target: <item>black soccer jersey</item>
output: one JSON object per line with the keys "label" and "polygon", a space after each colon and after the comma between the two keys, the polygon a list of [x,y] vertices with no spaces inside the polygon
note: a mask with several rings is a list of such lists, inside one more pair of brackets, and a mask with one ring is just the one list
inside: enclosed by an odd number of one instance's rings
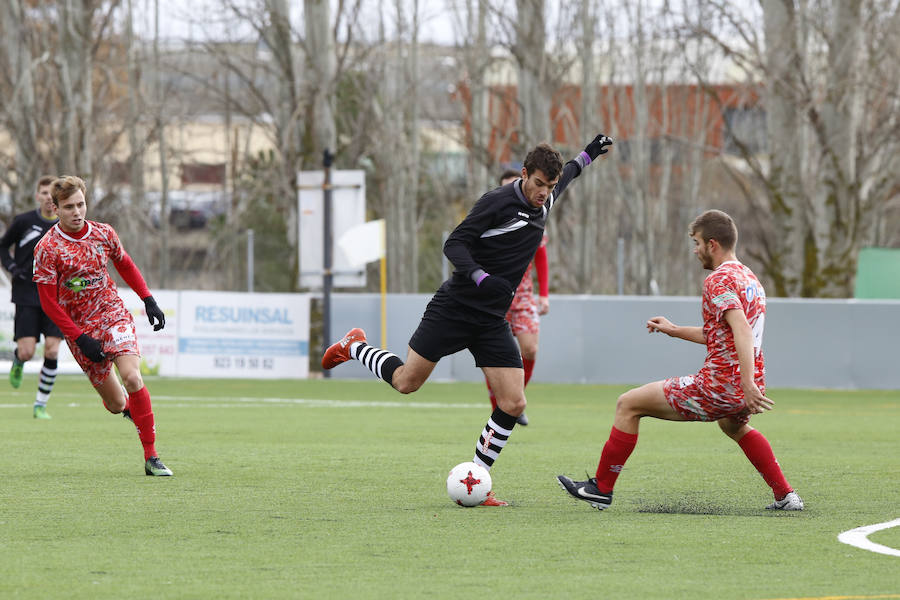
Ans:
{"label": "black soccer jersey", "polygon": [[540,244],[548,214],[571,181],[580,174],[584,164],[582,157],[578,156],[564,165],[559,181],[543,206],[534,208],[525,198],[521,190],[521,179],[495,189],[483,195],[465,218],[449,236],[444,246],[444,252],[455,268],[451,277],[443,283],[436,296],[447,295],[463,305],[504,318],[513,297],[491,297],[473,282],[472,274],[480,269],[493,276],[503,277],[513,290],[517,287]]}
{"label": "black soccer jersey", "polygon": [[[36,209],[16,216],[10,226],[0,239],[0,260],[5,268],[9,270],[15,265],[26,273],[28,277],[28,281],[12,276],[12,295],[11,299],[14,304],[28,306],[41,306],[37,290],[37,285],[30,279],[33,271],[34,249],[37,243],[43,236],[57,221],[56,219],[48,221],[41,216],[40,210]],[[13,255],[9,253],[9,248],[13,246]]]}

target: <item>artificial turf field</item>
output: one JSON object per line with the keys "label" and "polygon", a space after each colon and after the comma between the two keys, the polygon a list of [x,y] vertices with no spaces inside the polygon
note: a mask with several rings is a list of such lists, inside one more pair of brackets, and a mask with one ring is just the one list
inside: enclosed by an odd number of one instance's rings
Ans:
{"label": "artificial turf field", "polygon": [[[413,395],[403,397],[381,382],[146,379],[154,401],[160,456],[175,473],[173,478],[144,477],[139,443],[131,423],[106,412],[84,376],[59,376],[49,407],[51,422],[30,417],[36,379],[28,375],[18,391],[5,385],[0,417],[0,598],[747,598],[900,598],[900,557],[874,553],[838,542],[841,531],[900,518],[900,392],[769,390],[777,408],[751,422],[769,438],[790,482],[807,502],[802,514],[764,511],[771,492],[734,443],[712,425],[643,421],[638,445],[618,483],[612,508],[601,513],[563,493],[554,479],[560,472],[580,479],[595,467],[611,425],[615,400],[625,387],[533,384],[528,387],[530,427],[517,428],[492,471],[495,492],[510,507],[464,509],[451,504],[444,489],[448,468],[470,458],[490,408],[482,385],[429,383]],[[900,549],[900,526],[870,534],[872,542]]]}

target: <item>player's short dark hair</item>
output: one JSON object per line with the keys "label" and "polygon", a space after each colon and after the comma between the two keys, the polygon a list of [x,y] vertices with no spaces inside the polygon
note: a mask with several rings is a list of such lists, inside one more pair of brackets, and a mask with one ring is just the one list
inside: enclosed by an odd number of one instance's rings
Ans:
{"label": "player's short dark hair", "polygon": [[520,172],[513,169],[506,169],[501,174],[498,179],[498,184],[503,185],[504,180],[511,178],[517,178],[520,176]]}
{"label": "player's short dark hair", "polygon": [[697,217],[690,225],[689,234],[692,236],[699,233],[705,243],[714,238],[724,250],[733,250],[736,246],[738,235],[737,227],[732,217],[722,211],[713,209],[706,211]]}
{"label": "player's short dark hair", "polygon": [[35,187],[35,191],[37,191],[42,187],[51,185],[56,178],[56,176],[48,175],[44,175],[39,178]]}
{"label": "player's short dark hair", "polygon": [[524,163],[524,167],[529,176],[533,174],[536,170],[540,170],[551,180],[555,179],[560,174],[563,164],[561,155],[548,144],[542,142],[529,152],[526,157]]}
{"label": "player's short dark hair", "polygon": [[84,182],[80,177],[68,175],[63,175],[53,181],[51,185],[51,195],[54,205],[59,206],[59,202],[67,199],[80,190],[86,197],[86,187]]}

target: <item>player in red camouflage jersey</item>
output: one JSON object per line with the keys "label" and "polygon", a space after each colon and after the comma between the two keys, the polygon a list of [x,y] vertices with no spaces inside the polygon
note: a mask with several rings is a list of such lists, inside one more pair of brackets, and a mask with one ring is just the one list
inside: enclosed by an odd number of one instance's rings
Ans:
{"label": "player in red camouflage jersey", "polygon": [[766,438],[748,424],[751,415],[773,408],[774,404],[765,394],[765,367],[761,348],[767,298],[762,286],[750,269],[736,260],[737,229],[731,217],[721,211],[711,210],[703,213],[691,224],[690,233],[695,245],[694,251],[704,268],[713,271],[704,282],[702,302],[703,327],[679,327],[660,315],[650,319],[646,325],[648,330],[707,345],[707,355],[702,368],[697,374],[657,381],[629,391],[619,397],[611,434],[603,449],[595,478],[576,482],[565,476],[558,476],[558,481],[569,494],[603,511],[611,504],[613,488],[618,476],[636,444],[640,419],[645,416],[674,421],[716,421],[723,432],[736,442],[773,491],[775,501],[765,508],[781,510],[803,510],[803,502],[788,483]]}
{"label": "player in red camouflage jersey", "polygon": [[[140,355],[133,318],[118,295],[116,286],[109,274],[107,263],[111,259],[122,277],[144,302],[146,313],[156,332],[165,326],[165,318],[152,296],[140,272],[124,249],[114,229],[110,225],[86,220],[85,184],[79,177],[63,176],[52,183],[51,196],[59,214],[59,222],[47,232],[35,248],[34,276],[43,310],[61,329],[73,355],[99,394],[107,410],[114,414],[122,413],[134,423],[144,450],[145,474],[152,476],[171,476],[173,472],[160,461],[155,448],[155,424],[149,392],[144,385],[140,371]],[[112,374],[113,363],[118,370],[122,383]]]}
{"label": "player in red camouflage jersey", "polygon": [[[505,317],[517,341],[522,358],[524,373],[524,387],[528,384],[532,375],[538,349],[540,316],[549,313],[548,276],[548,265],[546,248],[547,238],[546,233],[542,239],[533,261],[529,264],[517,288],[511,305]],[[506,185],[518,180],[522,174],[514,170],[506,170],[499,179],[500,186]],[[532,266],[534,266],[538,277],[539,293],[537,302],[535,302],[533,291]],[[492,410],[496,410],[498,402],[486,378]],[[524,412],[515,419],[519,425],[527,426],[530,422]]]}

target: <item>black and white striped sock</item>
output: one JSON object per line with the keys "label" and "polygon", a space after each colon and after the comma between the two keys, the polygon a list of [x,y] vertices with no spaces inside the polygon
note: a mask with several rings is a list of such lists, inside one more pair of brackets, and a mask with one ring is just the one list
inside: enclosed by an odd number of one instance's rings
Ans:
{"label": "black and white striped sock", "polygon": [[490,469],[508,440],[516,423],[516,418],[504,412],[500,408],[496,408],[489,419],[477,443],[473,462]]}
{"label": "black and white striped sock", "polygon": [[35,405],[40,406],[46,406],[50,394],[55,381],[58,369],[57,370],[58,363],[57,359],[45,359],[40,372],[38,389],[36,394]]}
{"label": "black and white striped sock", "polygon": [[353,342],[350,347],[350,356],[358,360],[376,376],[391,384],[394,371],[404,364],[402,360],[394,354],[386,350],[369,345],[363,342]]}

